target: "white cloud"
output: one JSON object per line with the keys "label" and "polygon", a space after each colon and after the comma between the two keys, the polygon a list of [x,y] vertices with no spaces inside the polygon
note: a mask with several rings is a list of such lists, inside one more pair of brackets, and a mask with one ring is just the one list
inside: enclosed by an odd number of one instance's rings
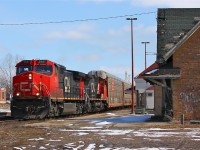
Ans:
{"label": "white cloud", "polygon": [[123,65],[119,65],[117,66],[112,66],[110,67],[106,66],[102,66],[98,69],[103,70],[110,73],[111,74],[115,75],[123,79],[125,79],[125,73],[126,71],[129,75],[131,71],[131,68],[127,66]]}
{"label": "white cloud", "polygon": [[[142,33],[140,32],[148,34],[155,33],[157,29],[157,26],[156,25],[152,26],[146,26],[143,24],[136,24],[138,25],[134,25],[133,28],[134,32]],[[126,26],[122,28],[124,28],[124,31],[129,31],[129,33],[131,29],[130,26]]]}
{"label": "white cloud", "polygon": [[199,0],[132,0],[132,5],[137,6],[135,5],[139,6],[143,6],[148,7],[152,6],[163,7],[163,6],[166,7],[183,8],[196,8],[200,7],[200,5]]}
{"label": "white cloud", "polygon": [[92,62],[100,60],[100,56],[96,54],[87,54],[89,55],[85,54],[83,55],[75,55],[75,60],[83,62],[86,61],[92,61]]}
{"label": "white cloud", "polygon": [[90,32],[92,32],[93,28],[94,27],[90,24],[82,24],[76,27],[73,27],[73,29],[70,28],[70,29],[62,31],[61,30],[57,31],[55,31],[48,33],[45,37],[45,38],[50,39],[68,39],[75,40],[73,39],[78,40],[84,40],[89,38]]}
{"label": "white cloud", "polygon": [[52,32],[47,35],[48,38],[55,38],[70,39],[87,39],[88,37],[86,36],[88,35],[83,32],[77,31],[63,31],[65,32],[58,31],[54,31],[56,32]]}

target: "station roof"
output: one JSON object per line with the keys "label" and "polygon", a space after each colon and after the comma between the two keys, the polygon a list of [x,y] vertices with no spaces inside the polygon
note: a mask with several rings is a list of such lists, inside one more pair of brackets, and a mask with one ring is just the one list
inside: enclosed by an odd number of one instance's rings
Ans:
{"label": "station roof", "polygon": [[167,61],[174,53],[178,48],[192,36],[200,27],[200,20],[185,36],[172,48],[163,56],[164,60]]}
{"label": "station roof", "polygon": [[193,31],[192,29],[197,26],[198,26],[200,19],[200,8],[160,8],[159,10],[158,8],[157,19],[157,59],[156,61],[160,64],[164,63],[170,56],[172,51],[179,45],[181,41],[184,42],[188,35],[192,33]]}
{"label": "station roof", "polygon": [[174,68],[172,64],[170,64],[172,56],[179,47],[184,43],[198,30],[200,30],[200,8],[170,8],[168,9],[158,9],[157,28],[157,59],[155,63],[154,63],[138,75],[137,78],[142,78],[151,83],[156,84],[162,86],[167,86],[165,85],[167,84],[163,83],[163,79],[176,79],[180,78],[180,68]]}

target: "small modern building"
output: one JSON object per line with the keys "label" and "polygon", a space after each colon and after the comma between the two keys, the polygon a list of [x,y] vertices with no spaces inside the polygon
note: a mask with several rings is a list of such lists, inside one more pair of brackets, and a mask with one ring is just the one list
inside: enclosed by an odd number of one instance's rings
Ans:
{"label": "small modern building", "polygon": [[168,9],[158,9],[157,24],[157,61],[140,74],[140,78],[141,77],[152,84],[152,85],[156,85],[155,90],[155,111],[157,115],[161,115],[170,120],[180,120],[183,115],[185,116],[185,120],[200,120],[200,8],[172,8]]}
{"label": "small modern building", "polygon": [[136,108],[141,108],[153,110],[154,108],[154,90],[153,86],[152,86],[147,82],[143,79],[141,78],[135,78],[136,87],[137,93],[138,91],[137,103]]}

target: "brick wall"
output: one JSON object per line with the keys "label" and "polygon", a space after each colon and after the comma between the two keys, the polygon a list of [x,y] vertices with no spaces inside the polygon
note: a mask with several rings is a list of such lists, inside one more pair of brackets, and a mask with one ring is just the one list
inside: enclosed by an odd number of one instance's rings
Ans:
{"label": "brick wall", "polygon": [[200,118],[200,27],[183,45],[179,47],[173,55],[173,66],[176,67],[180,67],[180,70],[181,78],[173,81],[173,101],[174,119],[179,121],[181,114],[185,114],[185,120],[199,120]]}

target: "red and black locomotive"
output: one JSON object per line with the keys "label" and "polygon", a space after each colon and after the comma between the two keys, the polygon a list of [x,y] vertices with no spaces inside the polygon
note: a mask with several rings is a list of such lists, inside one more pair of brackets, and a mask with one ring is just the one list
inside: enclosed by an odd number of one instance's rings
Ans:
{"label": "red and black locomotive", "polygon": [[131,88],[131,84],[128,83],[118,78],[103,71],[91,71],[87,74],[78,71],[68,70],[63,66],[48,60],[23,60],[16,65],[16,76],[13,77],[13,98],[11,104],[11,116],[15,118],[33,119],[64,115],[67,114],[77,114],[93,112],[100,111],[115,107],[130,106],[131,104],[131,96],[130,92],[125,91]]}

